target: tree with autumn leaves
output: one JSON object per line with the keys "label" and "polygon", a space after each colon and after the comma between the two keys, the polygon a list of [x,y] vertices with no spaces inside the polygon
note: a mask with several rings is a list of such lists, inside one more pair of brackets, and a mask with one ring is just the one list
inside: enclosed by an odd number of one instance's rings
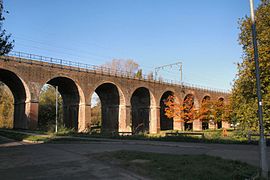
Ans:
{"label": "tree with autumn leaves", "polygon": [[175,97],[171,95],[166,99],[164,101],[165,107],[166,105],[165,111],[165,115],[169,118],[180,118],[183,122],[187,122],[188,123],[193,121],[195,117],[195,112],[193,104],[194,104],[192,96],[187,96],[184,101],[183,104],[178,104],[180,103],[176,102]]}
{"label": "tree with autumn leaves", "polygon": [[165,115],[169,118],[177,118],[181,120],[182,122],[187,123],[191,123],[195,120],[198,119],[203,122],[209,123],[213,123],[215,126],[223,121],[228,121],[229,109],[230,111],[229,105],[225,105],[222,99],[215,101],[210,100],[210,97],[208,97],[204,98],[199,109],[195,109],[194,104],[194,99],[192,95],[187,95],[182,104],[181,104],[176,101],[174,96],[170,96],[166,99],[164,101],[165,107],[166,105],[165,111]]}

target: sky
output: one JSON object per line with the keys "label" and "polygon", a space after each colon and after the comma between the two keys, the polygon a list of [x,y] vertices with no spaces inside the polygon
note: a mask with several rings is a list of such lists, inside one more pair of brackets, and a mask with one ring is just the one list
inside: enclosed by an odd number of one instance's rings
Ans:
{"label": "sky", "polygon": [[[154,71],[155,67],[178,62],[183,62],[183,81],[187,83],[225,90],[230,90],[237,71],[236,63],[241,61],[242,49],[238,42],[238,19],[250,14],[249,0],[195,0],[191,1],[185,0],[45,0],[4,0],[4,8],[10,12],[4,15],[6,19],[3,26],[15,41],[15,46],[13,50],[28,53],[64,59],[94,65],[101,65],[114,59],[133,59],[139,64],[145,74]],[[167,68],[159,72],[165,79],[180,80],[180,74],[177,68]],[[255,0],[255,7],[258,7],[259,0]]]}

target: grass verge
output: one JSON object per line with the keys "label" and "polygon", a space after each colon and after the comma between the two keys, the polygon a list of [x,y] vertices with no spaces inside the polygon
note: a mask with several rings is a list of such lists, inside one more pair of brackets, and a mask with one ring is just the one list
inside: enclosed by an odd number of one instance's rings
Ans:
{"label": "grass verge", "polygon": [[[43,132],[42,135],[46,135],[48,137],[40,136],[40,131],[30,131],[30,133],[37,133],[37,135],[28,135],[29,131],[21,130],[20,131],[16,130],[8,130],[8,132],[0,129],[0,135],[13,139],[18,140],[22,140],[26,139],[32,141],[36,141],[53,142],[57,143],[63,142],[67,143],[71,141],[75,141],[77,142],[81,141],[85,143],[89,141],[92,141],[91,138],[100,138],[102,139],[106,138],[110,139],[129,140],[136,140],[153,141],[176,142],[183,142],[206,143],[230,144],[254,144],[254,145],[258,144],[258,140],[247,141],[247,138],[241,137],[234,135],[226,137],[221,137],[221,130],[209,131],[203,131],[205,135],[205,138],[198,136],[181,135],[173,136],[165,136],[163,131],[163,134],[140,134],[129,136],[122,136],[115,134],[99,134],[81,133],[75,132],[72,130],[64,129],[64,131],[60,131],[57,133],[49,133]],[[267,138],[267,145],[270,146],[270,142]],[[75,139],[71,137],[77,137],[83,139]],[[62,137],[68,136],[72,138]],[[232,134],[234,132],[229,132]],[[57,136],[57,139],[54,138]],[[94,140],[97,141],[99,140]]]}
{"label": "grass verge", "polygon": [[[75,139],[77,138],[72,138],[72,136],[65,137],[59,136],[57,137],[58,134],[49,134],[51,135],[45,134],[38,135],[40,134],[36,134],[31,135],[27,134],[29,132],[27,131],[7,130],[3,129],[5,130],[0,129],[0,136],[3,136],[7,138],[19,141],[27,140],[27,141],[35,143],[37,142],[52,143],[69,143],[73,142],[80,143],[96,142],[100,142],[100,141],[104,142],[104,140],[100,139],[101,140],[94,139],[90,139],[84,138],[86,139],[81,138]],[[33,131],[31,131],[31,133],[36,133]]]}
{"label": "grass verge", "polygon": [[249,179],[257,174],[257,168],[242,162],[229,160],[225,160],[217,157],[213,157],[204,155],[180,155],[162,154],[141,152],[125,151],[119,151],[115,152],[108,152],[96,155],[97,159],[111,163],[120,167],[136,173],[143,176],[155,179],[174,180],[179,179],[198,180],[196,179],[204,180],[215,179],[220,180],[235,179],[239,180],[244,179]]}
{"label": "grass verge", "polygon": [[14,131],[10,131],[0,130],[0,135],[5,137],[11,139],[15,140],[20,141],[26,140],[36,142],[41,141],[45,142],[50,140],[51,137],[48,137],[36,135],[31,135],[27,134]]}

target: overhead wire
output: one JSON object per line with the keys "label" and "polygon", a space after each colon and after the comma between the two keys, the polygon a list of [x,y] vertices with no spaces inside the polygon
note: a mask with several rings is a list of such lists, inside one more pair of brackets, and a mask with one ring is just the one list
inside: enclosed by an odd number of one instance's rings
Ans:
{"label": "overhead wire", "polygon": [[[19,36],[14,36],[18,39],[23,40],[21,41],[26,41],[41,45],[42,46],[35,46],[19,42],[19,44],[22,44],[23,46],[27,46],[35,49],[44,50],[51,53],[52,52],[61,55],[63,54],[66,55],[74,57],[71,59],[82,60],[86,60],[88,63],[90,58],[91,61],[99,62],[102,61],[106,61],[117,58],[115,58],[111,56],[107,56],[95,54],[88,51],[82,50],[83,48],[79,50],[77,49],[62,47],[57,46],[50,42],[43,42]],[[143,72],[147,74],[151,72],[154,73],[154,68],[156,67],[152,67],[140,64],[139,68],[143,69]],[[171,79],[173,74],[174,78],[178,79],[177,72],[172,72],[165,69],[161,69],[164,75],[164,71]],[[95,43],[91,43],[93,46],[93,44],[105,49],[109,49],[107,47],[99,45]],[[190,76],[189,75],[188,77],[186,73],[183,73],[183,75],[184,79],[188,80]],[[69,44],[75,44],[79,41],[81,45],[82,44],[81,40],[76,42],[72,42]],[[81,52],[78,54],[74,54],[74,52]],[[88,43],[82,42],[84,43],[88,45],[89,45],[89,41]],[[46,34],[52,34],[47,32],[46,32]],[[48,46],[45,49],[44,46]],[[55,47],[52,50],[51,47]],[[59,50],[55,50],[56,47]],[[177,70],[175,66],[175,71]],[[159,74],[161,74],[160,71]],[[81,55],[84,54],[83,56]]]}

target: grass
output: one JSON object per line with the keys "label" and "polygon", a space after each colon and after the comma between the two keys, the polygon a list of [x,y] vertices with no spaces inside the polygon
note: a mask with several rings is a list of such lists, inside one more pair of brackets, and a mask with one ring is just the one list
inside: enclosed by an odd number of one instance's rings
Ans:
{"label": "grass", "polygon": [[115,152],[109,152],[103,153],[96,155],[96,158],[119,166],[123,168],[131,171],[143,176],[148,177],[155,179],[174,180],[178,179],[197,180],[197,179],[204,180],[216,179],[219,180],[235,179],[239,180],[244,179],[249,179],[257,174],[257,168],[242,162],[229,160],[225,160],[217,157],[213,157],[204,155],[178,155],[162,154],[141,152],[125,151],[119,151]]}
{"label": "grass", "polygon": [[[13,139],[22,141],[20,140],[26,139],[32,141],[42,141],[49,142],[53,141],[57,142],[64,141],[68,142],[69,141],[88,141],[86,140],[78,140],[70,138],[70,139],[65,138],[56,140],[54,136],[68,136],[73,137],[96,138],[107,138],[111,139],[130,140],[140,140],[153,141],[176,142],[188,142],[208,143],[231,144],[258,144],[258,141],[256,140],[249,142],[245,136],[237,131],[228,130],[228,137],[222,137],[222,130],[208,130],[202,131],[205,135],[205,139],[200,136],[188,135],[166,136],[165,135],[166,132],[175,132],[173,131],[163,131],[159,134],[140,134],[129,136],[120,136],[116,134],[112,135],[113,134],[98,134],[82,133],[78,133],[73,129],[63,128],[59,128],[58,133],[47,132],[41,131],[13,131],[5,132],[0,130],[0,135]],[[48,135],[50,137],[45,137],[38,135],[28,135],[23,133],[35,133],[44,135]],[[267,144],[270,145],[270,141],[268,139]]]}
{"label": "grass", "polygon": [[38,135],[31,135],[23,133],[24,132],[10,131],[0,130],[0,135],[8,138],[11,139],[19,141],[21,141],[25,140],[37,142],[38,141],[42,141],[46,142],[46,141],[50,140],[51,137],[46,137]]}
{"label": "grass", "polygon": [[[65,135],[61,132],[60,131],[60,136],[57,134],[50,134],[33,135],[25,134],[31,132],[31,133],[35,133],[35,131],[20,131],[10,130],[6,131],[6,129],[0,129],[0,136],[3,136],[7,138],[15,140],[20,141],[26,140],[34,142],[56,143],[68,143],[72,142],[81,143],[96,142],[100,142],[100,141],[104,142],[104,140],[100,139],[101,140],[81,139],[75,139],[71,137],[73,136],[67,137],[60,137],[63,136]],[[57,139],[56,135],[59,137]],[[44,135],[48,135],[49,136],[44,136]]]}

